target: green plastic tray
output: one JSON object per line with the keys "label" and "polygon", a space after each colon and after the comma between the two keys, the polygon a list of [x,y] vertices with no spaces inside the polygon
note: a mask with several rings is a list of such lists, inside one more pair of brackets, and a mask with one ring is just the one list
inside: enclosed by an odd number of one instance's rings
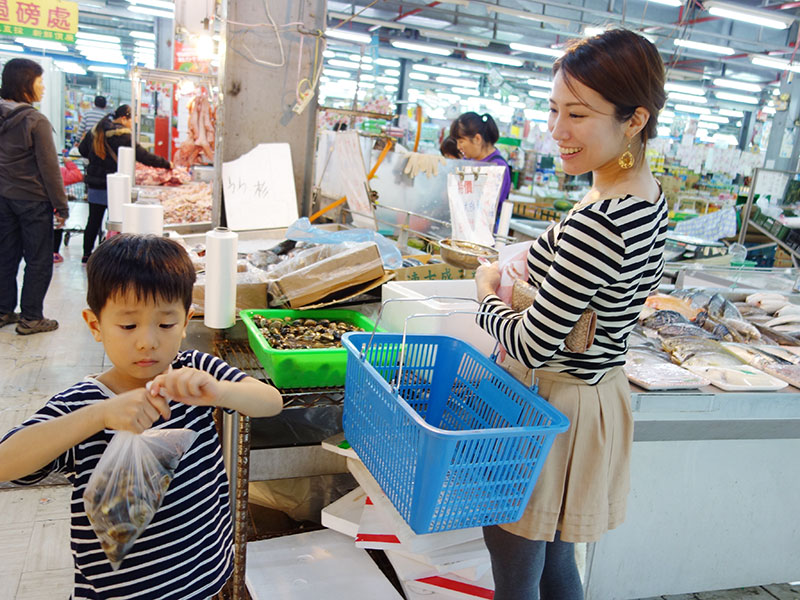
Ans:
{"label": "green plastic tray", "polygon": [[347,352],[345,348],[303,349],[278,349],[271,347],[253,320],[254,316],[258,315],[269,319],[285,317],[311,319],[326,319],[351,323],[369,332],[373,331],[375,323],[357,311],[340,309],[300,310],[278,309],[242,310],[239,314],[247,329],[249,342],[251,348],[275,386],[281,388],[330,387],[344,385],[347,359]]}

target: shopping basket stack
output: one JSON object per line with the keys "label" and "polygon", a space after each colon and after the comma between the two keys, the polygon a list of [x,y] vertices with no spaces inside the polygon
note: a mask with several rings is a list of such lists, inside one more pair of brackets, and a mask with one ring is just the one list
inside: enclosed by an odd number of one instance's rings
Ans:
{"label": "shopping basket stack", "polygon": [[346,439],[414,532],[419,534],[517,521],[523,512],[555,436],[569,428],[566,417],[492,361],[465,342],[448,336],[381,333],[346,333],[342,343],[348,351],[343,422]]}

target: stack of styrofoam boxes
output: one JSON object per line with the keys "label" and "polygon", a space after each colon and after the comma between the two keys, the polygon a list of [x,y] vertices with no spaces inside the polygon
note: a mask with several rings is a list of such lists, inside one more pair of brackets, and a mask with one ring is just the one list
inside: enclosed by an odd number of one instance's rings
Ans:
{"label": "stack of styrofoam boxes", "polygon": [[378,484],[340,435],[323,442],[323,447],[348,457],[348,468],[360,486],[322,510],[322,524],[331,529],[353,537],[358,548],[383,550],[394,568],[408,600],[430,600],[492,598],[494,588],[489,555],[483,540],[481,528],[474,528],[419,535],[414,533],[381,490]]}
{"label": "stack of styrofoam boxes", "polygon": [[[487,356],[491,354],[495,347],[495,340],[476,324],[476,314],[479,309],[479,302],[470,300],[476,297],[475,280],[470,280],[414,281],[388,282],[382,286],[382,313],[379,324],[388,332],[402,333],[406,324],[406,333],[447,335],[465,341]],[[408,318],[412,315],[439,315]],[[461,311],[456,314],[447,314],[455,311]]]}

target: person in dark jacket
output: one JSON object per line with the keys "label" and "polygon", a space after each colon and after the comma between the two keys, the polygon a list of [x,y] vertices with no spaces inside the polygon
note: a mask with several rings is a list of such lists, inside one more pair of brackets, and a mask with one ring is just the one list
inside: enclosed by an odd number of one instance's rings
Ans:
{"label": "person in dark jacket", "polygon": [[[57,321],[43,317],[43,303],[53,274],[53,239],[54,220],[61,227],[69,215],[68,203],[60,171],[52,126],[46,117],[31,105],[43,98],[42,66],[30,59],[16,58],[5,63],[0,90],[0,326],[16,323],[16,332],[23,335],[55,330],[58,326]],[[18,302],[17,274],[23,257],[25,264],[20,300],[20,313],[15,312]]]}
{"label": "person in dark jacket", "polygon": [[[117,160],[119,147],[131,147],[131,128],[132,122],[131,107],[127,105],[120,105],[115,112],[99,121],[91,131],[84,136],[79,145],[79,153],[90,160],[85,170],[84,180],[88,190],[89,214],[83,237],[83,252],[82,263],[86,263],[94,248],[95,240],[99,234],[108,202],[106,176],[117,171]],[[137,143],[135,151],[136,161],[152,167],[171,169],[173,164],[163,158],[148,152]]]}

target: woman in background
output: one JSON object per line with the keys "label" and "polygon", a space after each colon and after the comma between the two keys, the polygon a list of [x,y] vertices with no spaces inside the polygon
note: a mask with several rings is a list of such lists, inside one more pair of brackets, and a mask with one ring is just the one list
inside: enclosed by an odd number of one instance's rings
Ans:
{"label": "woman in background", "polygon": [[[0,105],[0,326],[16,323],[16,333],[24,335],[55,330],[58,326],[57,321],[43,317],[43,303],[53,274],[53,237],[54,221],[61,227],[69,215],[67,199],[60,170],[50,121],[31,105],[42,100],[45,89],[42,79],[43,69],[37,62],[28,59],[16,58],[8,61],[3,69]],[[15,312],[18,301],[17,273],[23,257],[25,264],[20,301],[20,313]]]}
{"label": "woman in background", "polygon": [[[120,105],[113,114],[100,120],[91,131],[84,136],[79,145],[79,153],[90,160],[84,176],[88,191],[89,213],[83,236],[83,252],[82,263],[86,263],[94,248],[95,240],[99,234],[108,201],[106,175],[117,172],[118,152],[120,147],[131,147],[132,108],[128,105]],[[149,152],[137,143],[135,153],[135,160],[149,166],[167,169],[172,169],[172,163],[163,158]]]}
{"label": "woman in background", "polygon": [[[593,173],[591,191],[565,217],[532,242],[527,258],[529,283],[540,289],[531,307],[521,313],[514,312],[495,295],[500,278],[496,264],[479,267],[476,273],[477,296],[482,301],[478,323],[501,343],[522,369],[535,370],[539,394],[570,419],[570,429],[556,437],[524,514],[518,522],[484,528],[484,538],[489,549],[498,600],[582,600],[583,592],[574,554],[574,542],[593,542],[625,520],[633,431],[629,384],[623,370],[628,337],[637,321],[646,297],[658,287],[664,265],[664,247],[668,221],[668,204],[645,159],[646,143],[657,134],[657,116],[665,102],[663,63],[655,46],[639,34],[619,29],[573,43],[554,64],[554,83],[550,99],[549,131],[558,145],[565,174]],[[563,342],[587,307],[597,313],[594,343],[583,353],[570,352]]]}
{"label": "woman in background", "polygon": [[498,203],[496,209],[496,215],[493,233],[496,233],[503,203],[508,197],[511,187],[510,167],[499,151],[494,147],[499,139],[499,131],[495,120],[488,114],[479,115],[474,112],[468,112],[461,115],[451,124],[450,137],[455,138],[458,150],[463,158],[490,163],[505,167]]}

